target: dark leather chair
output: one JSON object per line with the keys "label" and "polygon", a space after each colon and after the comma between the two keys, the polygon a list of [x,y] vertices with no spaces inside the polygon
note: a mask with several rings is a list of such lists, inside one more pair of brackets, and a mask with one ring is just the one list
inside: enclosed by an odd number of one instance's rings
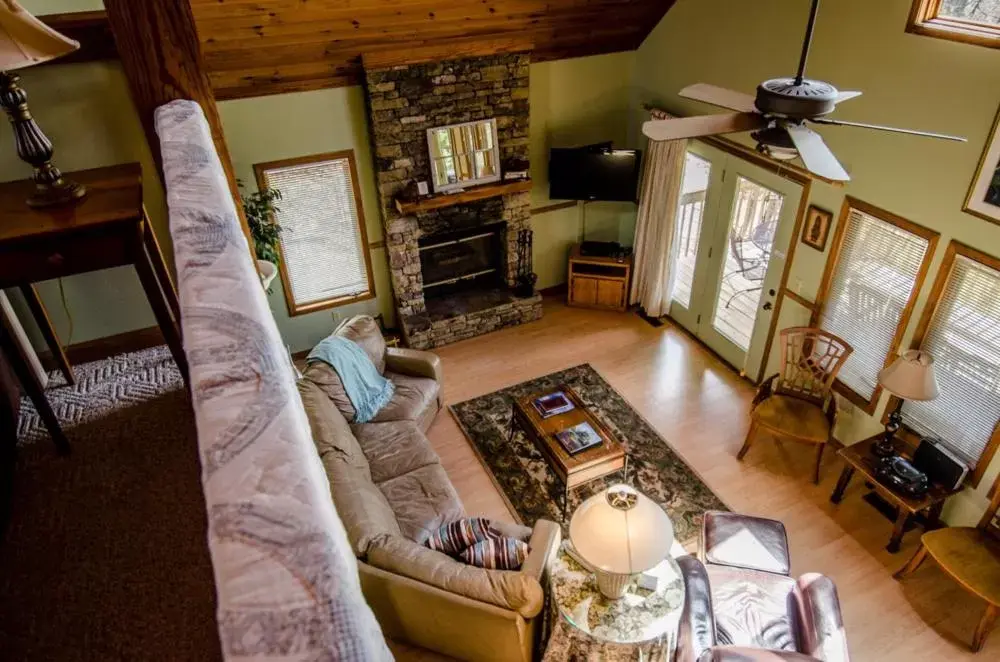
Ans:
{"label": "dark leather chair", "polygon": [[849,656],[837,592],[831,579],[812,572],[795,579],[789,576],[790,563],[784,526],[777,521],[723,512],[710,512],[705,514],[699,558],[685,556],[678,560],[685,583],[686,597],[681,620],[676,662],[780,662],[849,662]]}

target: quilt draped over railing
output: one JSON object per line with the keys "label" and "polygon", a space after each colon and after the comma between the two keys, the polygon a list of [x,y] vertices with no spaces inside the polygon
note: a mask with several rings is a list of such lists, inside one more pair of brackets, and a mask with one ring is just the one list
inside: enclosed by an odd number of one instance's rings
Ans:
{"label": "quilt draped over railing", "polygon": [[190,367],[192,401],[196,419],[211,554],[218,600],[218,625],[223,654],[226,660],[392,660],[378,624],[361,594],[357,565],[330,496],[329,485],[313,443],[305,412],[295,387],[293,371],[267,303],[238,220],[236,209],[201,107],[193,101],[174,101],[157,109],[155,119],[162,150],[164,173],[177,272],[184,348]]}

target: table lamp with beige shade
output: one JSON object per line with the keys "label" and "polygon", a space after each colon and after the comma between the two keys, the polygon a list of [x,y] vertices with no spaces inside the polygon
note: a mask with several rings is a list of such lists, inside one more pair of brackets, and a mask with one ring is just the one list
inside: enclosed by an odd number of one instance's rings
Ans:
{"label": "table lamp with beige shade", "polygon": [[881,457],[887,457],[893,455],[895,451],[893,440],[902,424],[902,410],[903,400],[920,401],[932,400],[938,396],[939,390],[933,366],[934,362],[932,355],[920,350],[908,350],[902,354],[891,364],[879,373],[878,382],[886,390],[898,398],[895,409],[889,414],[885,429],[885,435],[872,449],[875,454]]}
{"label": "table lamp with beige shade", "polygon": [[35,122],[28,109],[26,92],[20,87],[20,77],[13,71],[45,62],[73,52],[80,47],[79,43],[56,32],[27,12],[15,0],[0,0],[0,105],[7,112],[14,132],[18,156],[33,167],[35,190],[26,202],[33,207],[45,207],[64,204],[83,197],[86,192],[85,187],[64,177],[52,161],[54,147]]}
{"label": "table lamp with beige shade", "polygon": [[619,483],[589,498],[581,504],[571,519],[569,533],[574,550],[595,572],[599,589],[606,598],[617,599],[622,597],[630,579],[657,566],[669,553],[674,540],[673,525],[660,505],[627,485]]}

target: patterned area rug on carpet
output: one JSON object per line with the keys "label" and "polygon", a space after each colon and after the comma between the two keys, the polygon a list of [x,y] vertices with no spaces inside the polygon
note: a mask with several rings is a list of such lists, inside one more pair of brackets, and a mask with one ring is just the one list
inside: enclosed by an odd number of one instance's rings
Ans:
{"label": "patterned area rug on carpet", "polygon": [[[530,526],[540,517],[558,522],[563,520],[561,509],[561,483],[530,439],[518,427],[512,441],[508,442],[512,404],[516,398],[556,389],[561,383],[571,387],[594,414],[610,428],[628,452],[628,480],[637,489],[662,505],[671,518],[677,540],[685,544],[697,538],[703,513],[708,510],[729,510],[724,504],[656,431],[587,363],[456,404],[449,408],[508,502],[524,523]],[[568,515],[587,497],[622,479],[619,472],[574,489],[569,498]]]}

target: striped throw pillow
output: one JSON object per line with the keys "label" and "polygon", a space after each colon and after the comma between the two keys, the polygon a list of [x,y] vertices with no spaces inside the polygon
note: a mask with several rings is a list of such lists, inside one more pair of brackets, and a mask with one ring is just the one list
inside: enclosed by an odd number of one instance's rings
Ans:
{"label": "striped throw pillow", "polygon": [[480,517],[462,519],[443,526],[426,540],[425,545],[431,549],[454,556],[459,554],[473,545],[491,538],[499,538],[500,534],[490,528],[490,520]]}
{"label": "striped throw pillow", "polygon": [[484,540],[468,548],[459,555],[460,559],[473,566],[489,569],[506,570],[516,570],[520,568],[528,554],[529,550],[528,544],[518,539],[507,537],[501,537]]}

